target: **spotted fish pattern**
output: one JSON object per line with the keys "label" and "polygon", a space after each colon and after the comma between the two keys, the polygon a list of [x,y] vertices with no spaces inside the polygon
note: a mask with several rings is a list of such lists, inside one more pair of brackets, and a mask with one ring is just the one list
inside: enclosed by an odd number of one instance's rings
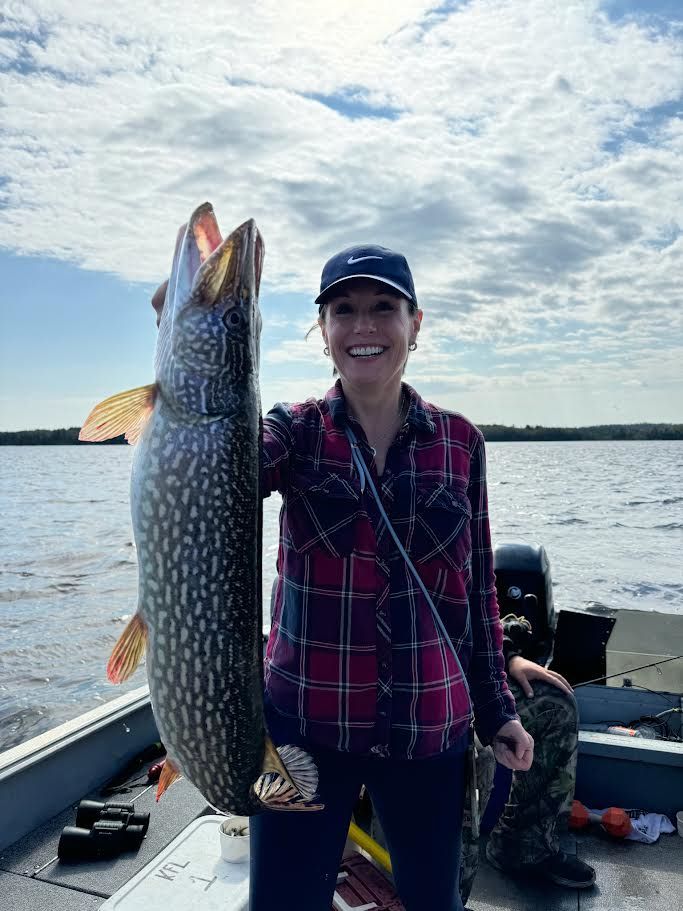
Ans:
{"label": "spotted fish pattern", "polygon": [[116,645],[108,666],[108,677],[117,683],[131,675],[145,650],[153,713],[168,754],[159,794],[180,774],[188,778],[217,810],[248,815],[263,809],[316,809],[317,771],[308,754],[291,745],[275,749],[266,732],[263,709],[261,572],[262,500],[259,489],[261,418],[258,376],[261,321],[258,294],[264,247],[254,221],[246,222],[223,241],[211,205],[200,206],[179,232],[157,340],[155,384],[109,398],[94,409],[81,430],[81,439],[105,439],[123,432],[136,447],[131,480],[131,507],[139,570],[139,609]]}

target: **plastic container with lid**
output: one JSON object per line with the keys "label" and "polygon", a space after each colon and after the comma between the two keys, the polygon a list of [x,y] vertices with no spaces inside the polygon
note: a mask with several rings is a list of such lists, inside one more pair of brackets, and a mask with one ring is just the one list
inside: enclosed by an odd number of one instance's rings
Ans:
{"label": "plastic container with lid", "polygon": [[224,860],[233,863],[243,863],[249,861],[250,853],[250,844],[249,821],[248,817],[228,815],[222,822],[219,828],[220,845],[221,855]]}

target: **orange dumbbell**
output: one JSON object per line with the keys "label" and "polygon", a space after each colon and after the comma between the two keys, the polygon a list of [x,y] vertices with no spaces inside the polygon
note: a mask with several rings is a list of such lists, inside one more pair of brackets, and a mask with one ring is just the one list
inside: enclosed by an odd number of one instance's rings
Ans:
{"label": "orange dumbbell", "polygon": [[581,802],[573,800],[569,821],[570,828],[581,829],[592,823],[600,824],[613,837],[623,838],[631,832],[631,821],[624,809],[613,807],[608,808],[601,813],[590,812]]}

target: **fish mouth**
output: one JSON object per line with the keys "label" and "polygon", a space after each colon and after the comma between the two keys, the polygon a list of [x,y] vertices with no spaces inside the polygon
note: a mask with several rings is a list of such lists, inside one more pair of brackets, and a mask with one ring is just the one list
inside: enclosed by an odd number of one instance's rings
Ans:
{"label": "fish mouth", "polygon": [[222,238],[212,205],[206,201],[194,211],[190,219],[189,226],[196,243],[201,263],[204,263],[219,246],[222,242]]}
{"label": "fish mouth", "polygon": [[159,326],[166,311],[178,311],[197,306],[210,310],[219,300],[234,301],[258,297],[264,254],[263,240],[253,219],[249,219],[237,228],[226,238],[222,238],[212,204],[207,201],[196,208],[188,221],[178,231],[170,279],[157,289],[153,302]]}
{"label": "fish mouth", "polygon": [[[249,219],[237,228],[211,251],[197,274],[194,290],[199,292],[198,296],[208,306],[214,306],[218,300],[230,300],[234,305],[258,298],[263,262],[263,240],[253,219]],[[217,235],[206,232],[207,213],[203,205],[194,214],[190,223],[199,249],[210,251],[212,240]],[[215,225],[214,211],[210,208],[209,228],[211,219]]]}

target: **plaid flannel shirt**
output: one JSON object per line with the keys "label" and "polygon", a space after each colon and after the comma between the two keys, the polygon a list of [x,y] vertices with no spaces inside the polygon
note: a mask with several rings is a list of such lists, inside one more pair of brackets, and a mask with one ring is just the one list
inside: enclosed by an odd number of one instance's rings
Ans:
{"label": "plaid flannel shirt", "polygon": [[[282,496],[277,584],[271,630],[265,660],[265,702],[267,723],[276,742],[309,743],[342,751],[407,759],[433,756],[453,746],[468,730],[473,709],[453,655],[443,641],[428,604],[391,537],[368,488],[362,493],[344,428],[348,419],[340,382],[321,400],[292,405],[278,404],[264,419],[263,466],[264,493],[279,490]],[[514,701],[506,682],[488,522],[484,443],[481,431],[460,415],[428,404],[406,384],[411,399],[405,423],[388,453],[382,478],[377,477],[373,453],[359,424],[351,423],[391,523],[421,576],[454,645],[469,684],[477,731],[486,743],[506,721],[516,718]]]}

